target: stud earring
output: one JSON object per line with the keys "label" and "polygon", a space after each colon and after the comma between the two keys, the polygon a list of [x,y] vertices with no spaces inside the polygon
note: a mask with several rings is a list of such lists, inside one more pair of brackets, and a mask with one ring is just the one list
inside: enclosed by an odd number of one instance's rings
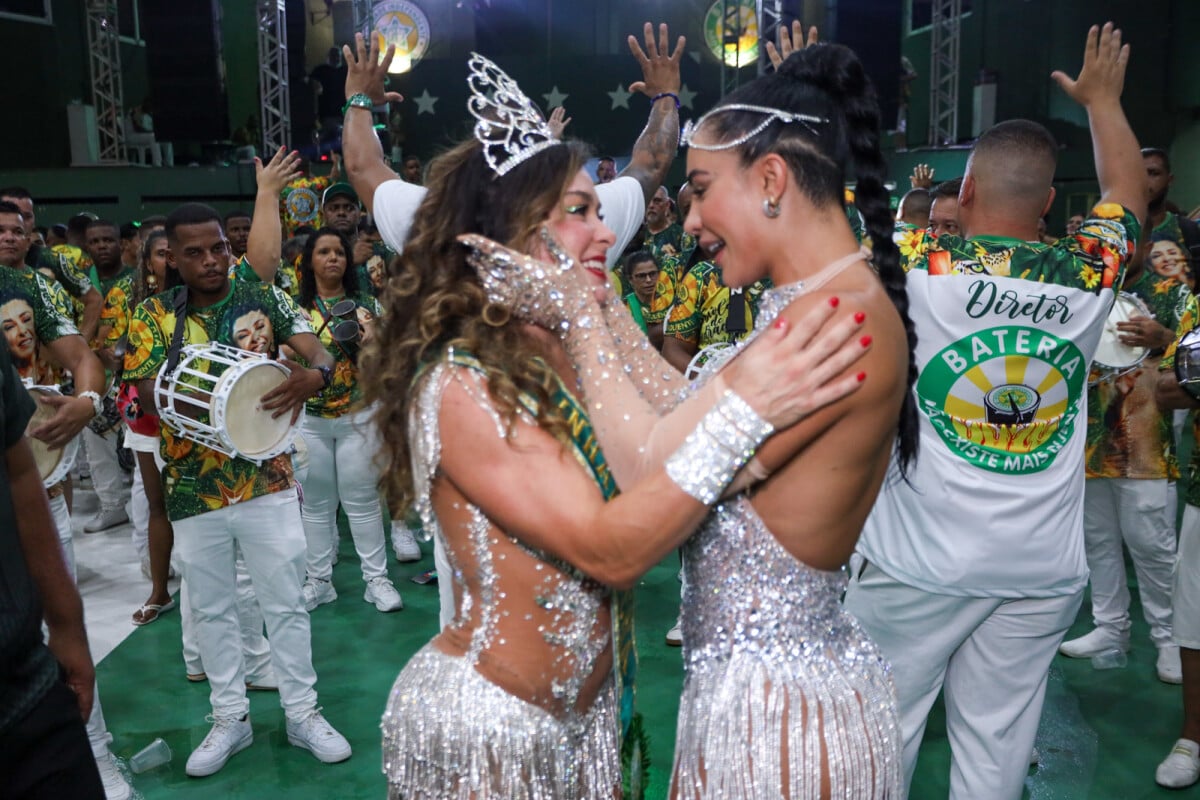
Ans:
{"label": "stud earring", "polygon": [[764,215],[768,218],[774,219],[779,217],[781,213],[781,208],[779,202],[771,198],[767,198],[763,200],[762,210]]}

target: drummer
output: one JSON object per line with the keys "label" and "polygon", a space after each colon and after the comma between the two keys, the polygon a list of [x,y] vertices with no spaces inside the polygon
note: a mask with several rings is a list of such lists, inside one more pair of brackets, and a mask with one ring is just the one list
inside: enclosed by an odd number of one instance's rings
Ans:
{"label": "drummer", "polygon": [[[331,764],[351,757],[350,744],[322,717],[317,705],[309,620],[301,598],[306,547],[290,459],[285,454],[261,465],[220,453],[177,434],[164,424],[160,429],[164,499],[175,534],[175,544],[194,615],[200,651],[210,685],[213,727],[187,761],[186,774],[198,777],[218,772],[231,756],[249,746],[253,737],[248,715],[244,659],[240,649],[228,646],[240,636],[236,603],[235,548],[240,547],[265,619],[289,742]],[[232,332],[238,320],[251,316],[264,318],[268,353],[272,355],[284,343],[314,367],[283,361],[291,371],[285,383],[263,396],[262,409],[275,415],[299,415],[307,399],[331,386],[335,364],[290,297],[266,283],[229,279],[231,256],[218,213],[206,205],[185,203],[168,216],[168,291],[148,299],[134,311],[125,363],[127,381],[137,381],[141,401],[154,397],[154,379],[167,362],[177,330],[181,345],[200,345],[215,341],[234,347]]]}
{"label": "drummer", "polygon": [[[1068,657],[1090,658],[1110,650],[1130,650],[1130,602],[1122,544],[1128,549],[1138,576],[1138,589],[1151,639],[1157,650],[1156,676],[1163,682],[1177,684],[1182,680],[1179,649],[1172,640],[1172,579],[1176,550],[1176,505],[1174,483],[1179,476],[1172,433],[1172,411],[1161,411],[1155,401],[1159,362],[1165,349],[1185,331],[1179,329],[1184,318],[1197,318],[1197,302],[1186,284],[1149,269],[1151,236],[1144,236],[1129,266],[1115,315],[1128,306],[1141,307],[1127,320],[1107,327],[1094,365],[1088,393],[1088,420],[1084,506],[1085,552],[1090,573],[1093,631],[1060,645],[1060,652]],[[1145,355],[1130,371],[1105,367],[1105,340],[1114,340]]]}
{"label": "drummer", "polygon": [[[77,395],[46,398],[43,402],[58,408],[51,419],[29,431],[31,438],[47,445],[51,454],[75,438],[102,409],[103,368],[68,316],[69,300],[63,288],[23,262],[29,243],[21,210],[14,204],[0,201],[0,320],[14,365],[23,379],[39,385],[53,386],[61,380],[63,368],[73,375]],[[118,771],[109,748],[112,738],[106,729],[98,692],[86,727],[102,778],[118,796],[129,789]],[[62,482],[47,489],[52,514],[72,578],[77,578],[70,515]]]}
{"label": "drummer", "polygon": [[300,262],[300,291],[298,303],[308,313],[322,343],[336,362],[332,384],[323,392],[307,401],[302,431],[310,455],[302,509],[307,545],[307,577],[303,588],[306,607],[310,610],[337,598],[332,582],[333,555],[338,539],[336,518],[339,502],[345,511],[366,587],[363,599],[385,613],[403,608],[401,597],[387,575],[382,511],[377,490],[379,475],[371,452],[369,413],[362,406],[356,357],[362,341],[368,337],[379,308],[376,299],[359,285],[359,272],[349,266],[352,250],[345,234],[329,226],[310,235]]}
{"label": "drummer", "polygon": [[[97,339],[90,343],[106,368],[106,386],[111,387],[115,398],[115,381],[120,365],[104,352],[103,346],[116,317],[126,315],[129,299],[133,293],[134,268],[124,264],[118,226],[108,220],[92,220],[86,227],[86,251],[93,264],[89,271],[92,283],[105,299]],[[84,525],[84,533],[95,533],[129,522],[125,507],[129,492],[117,456],[117,449],[122,441],[124,428],[118,416],[113,416],[101,423],[90,425],[83,433],[92,482],[100,507],[95,517]]]}

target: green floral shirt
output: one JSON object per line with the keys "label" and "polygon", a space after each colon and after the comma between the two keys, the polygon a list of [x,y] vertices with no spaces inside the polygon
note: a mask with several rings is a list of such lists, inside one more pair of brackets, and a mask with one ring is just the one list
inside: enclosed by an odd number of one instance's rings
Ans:
{"label": "green floral shirt", "polygon": [[40,247],[32,266],[46,276],[51,277],[59,282],[72,298],[81,300],[93,286],[87,274],[79,270],[71,259],[46,247]]}
{"label": "green floral shirt", "polygon": [[1105,203],[1096,206],[1075,235],[1064,237],[1053,244],[983,236],[966,239],[950,234],[935,237],[924,230],[900,246],[905,271],[924,270],[932,275],[953,274],[982,274],[1036,281],[1096,292],[1103,288],[1119,289],[1123,263],[1120,251],[1113,244],[1114,239],[1124,239],[1129,252],[1133,252],[1141,228],[1136,217],[1121,205]]}
{"label": "green floral shirt", "polygon": [[757,281],[743,291],[743,331],[731,332],[727,328],[732,292],[723,282],[720,268],[708,261],[693,266],[684,277],[664,329],[665,334],[685,341],[699,349],[718,343],[731,343],[739,341],[752,331],[757,313],[757,304],[763,292],[770,284],[769,280]]}
{"label": "green floral shirt", "polygon": [[[1088,420],[1085,462],[1087,478],[1176,479],[1179,473],[1173,442],[1171,414],[1161,412],[1154,401],[1160,356],[1151,353],[1136,369],[1116,377],[1093,366],[1088,393]],[[1135,279],[1124,283],[1121,291],[1138,297],[1156,321],[1180,335],[1186,332],[1178,329],[1184,318],[1197,317],[1197,302],[1186,285],[1170,278],[1165,278],[1145,268]]]}
{"label": "green floral shirt", "polygon": [[[175,521],[287,489],[294,485],[290,457],[284,454],[259,466],[246,459],[230,457],[181,436],[162,423],[160,451],[165,463],[162,473],[168,517]],[[229,294],[221,302],[203,309],[189,309],[183,338],[184,344],[202,344],[213,341],[276,356],[279,344],[295,335],[312,331],[293,300],[278,288],[251,281],[231,280]],[[129,348],[125,362],[125,379],[129,382],[155,378],[166,360],[176,321],[173,307],[179,287],[146,299],[134,312],[129,331]]]}
{"label": "green floral shirt", "polygon": [[[1187,491],[1185,500],[1187,504],[1200,507],[1200,413],[1193,412],[1193,434],[1194,444],[1191,457],[1187,469]],[[1180,338],[1200,325],[1200,311],[1194,303],[1183,314],[1176,329],[1176,340],[1166,349],[1159,365],[1159,370],[1174,373],[1177,346]]]}
{"label": "green floral shirt", "polygon": [[71,318],[71,299],[61,285],[28,266],[16,267],[0,267],[0,325],[14,365],[22,379],[30,380],[39,385],[55,385],[61,381],[60,370],[51,364],[44,346],[64,336],[80,333]]}
{"label": "green floral shirt", "polygon": [[[311,325],[318,333],[319,339],[336,362],[330,386],[306,402],[307,414],[325,418],[335,418],[357,410],[361,402],[362,394],[358,379],[358,370],[353,356],[357,354],[357,345],[340,345],[332,340],[333,324],[325,325],[326,311],[338,302],[317,299],[308,310],[311,320]],[[380,315],[379,303],[372,295],[364,293],[354,298],[357,305],[356,313],[358,322],[362,325],[368,324]]]}
{"label": "green floral shirt", "polygon": [[[300,285],[296,265],[281,259],[274,278],[274,286],[282,290],[294,300],[299,293]],[[248,262],[247,257],[243,254],[230,269],[230,279],[252,283],[262,283],[261,279]]]}
{"label": "green floral shirt", "polygon": [[644,315],[645,322],[649,325],[664,323],[672,307],[680,298],[680,294],[683,288],[684,268],[685,261],[677,255],[664,254],[655,258],[660,269],[654,296],[649,309]]}

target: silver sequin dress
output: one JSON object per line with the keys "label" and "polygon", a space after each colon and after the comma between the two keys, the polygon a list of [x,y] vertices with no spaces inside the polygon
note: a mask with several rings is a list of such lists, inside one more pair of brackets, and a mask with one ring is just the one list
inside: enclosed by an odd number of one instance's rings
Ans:
{"label": "silver sequin dress", "polygon": [[[414,407],[413,452],[418,509],[426,532],[441,537],[454,571],[438,579],[455,581],[462,599],[451,627],[470,640],[465,655],[449,655],[431,641],[409,661],[394,682],[383,718],[383,764],[392,800],[460,799],[465,800],[585,800],[614,797],[621,783],[618,740],[619,714],[611,671],[591,706],[579,711],[576,704],[585,682],[596,673],[600,657],[611,648],[611,633],[600,619],[608,613],[611,591],[565,564],[500,532],[477,507],[468,506],[467,543],[448,541],[439,525],[430,500],[441,452],[438,418],[444,389],[455,379],[491,414],[502,438],[506,428],[492,406],[481,374],[467,366],[471,360],[459,357],[452,367],[448,359],[433,366],[419,382],[419,398]],[[523,698],[487,676],[505,676],[528,689]],[[514,670],[512,664],[528,664],[533,652],[535,677]]]}
{"label": "silver sequin dress", "polygon": [[[683,550],[686,587],[681,613],[686,675],[678,719],[674,775],[680,798],[764,799],[789,798],[821,798],[823,764],[831,798],[902,798],[901,739],[889,666],[852,616],[839,603],[847,581],[845,571],[828,572],[811,568],[790,555],[768,530],[744,495],[717,505]],[[764,329],[804,288],[795,284],[766,292],[761,303],[755,331]]]}

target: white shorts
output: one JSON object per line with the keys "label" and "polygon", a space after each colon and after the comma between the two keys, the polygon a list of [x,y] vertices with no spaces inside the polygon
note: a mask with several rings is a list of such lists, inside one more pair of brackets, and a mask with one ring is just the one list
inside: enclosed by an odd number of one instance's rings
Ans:
{"label": "white shorts", "polygon": [[124,446],[135,452],[153,453],[157,454],[159,450],[160,440],[158,436],[152,436],[136,433],[128,428],[125,429]]}
{"label": "white shorts", "polygon": [[1184,510],[1180,532],[1173,588],[1173,639],[1179,646],[1190,649],[1200,650],[1200,508],[1187,503]]}

